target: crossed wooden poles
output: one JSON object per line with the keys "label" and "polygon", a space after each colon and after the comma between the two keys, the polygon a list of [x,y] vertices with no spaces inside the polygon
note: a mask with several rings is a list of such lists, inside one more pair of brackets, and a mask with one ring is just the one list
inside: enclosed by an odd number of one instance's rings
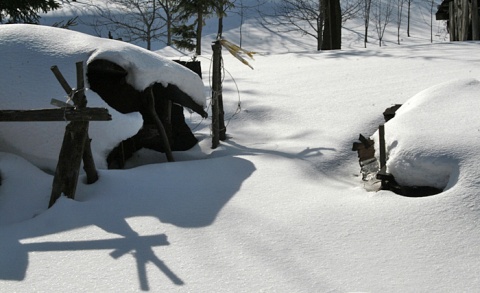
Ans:
{"label": "crossed wooden poles", "polygon": [[49,203],[50,208],[63,193],[68,197],[73,199],[75,195],[82,159],[84,163],[84,167],[87,177],[87,183],[93,183],[98,180],[98,176],[92,154],[88,134],[89,121],[108,121],[112,119],[106,108],[86,108],[87,101],[85,95],[84,83],[83,62],[76,63],[77,85],[77,89],[72,89],[55,65],[51,69],[57,79],[74,104],[73,105],[52,99],[52,104],[61,107],[56,109],[22,110],[0,110],[0,121],[10,122],[17,121],[29,122],[36,121],[70,121],[66,128],[62,146],[59,156],[52,187],[52,191]]}
{"label": "crossed wooden poles", "polygon": [[[49,205],[50,208],[63,193],[70,198],[74,198],[79,175],[79,171],[82,159],[83,159],[88,184],[94,183],[98,180],[98,176],[92,154],[90,144],[91,140],[88,135],[89,121],[95,120],[100,121],[112,120],[107,109],[97,108],[103,110],[109,117],[86,117],[86,119],[72,121],[67,125],[54,178]],[[57,79],[74,104],[72,111],[84,111],[88,110],[86,96],[85,98],[83,62],[76,62],[77,84],[77,89],[71,88],[55,65],[51,69]]]}
{"label": "crossed wooden poles", "polygon": [[[50,208],[62,194],[74,200],[82,159],[86,175],[88,184],[95,183],[98,179],[98,175],[93,158],[90,144],[91,140],[88,135],[89,121],[107,121],[112,120],[111,116],[106,108],[86,108],[87,102],[85,95],[85,87],[83,67],[83,62],[76,63],[77,87],[73,88],[70,86],[56,66],[52,66],[51,70],[66,93],[73,102],[73,105],[53,99],[51,103],[59,108],[55,109],[21,110],[0,110],[0,122],[8,122],[59,121],[70,121],[66,128],[62,145],[59,156],[52,187],[52,191],[49,203]],[[168,138],[163,124],[155,111],[155,100],[152,86],[144,92],[144,106],[155,123],[159,131],[168,162],[174,161]]]}

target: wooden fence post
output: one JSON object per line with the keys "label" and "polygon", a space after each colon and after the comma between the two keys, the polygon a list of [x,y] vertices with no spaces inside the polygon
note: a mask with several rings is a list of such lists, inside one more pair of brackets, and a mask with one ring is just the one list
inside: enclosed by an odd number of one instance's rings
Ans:
{"label": "wooden fence post", "polygon": [[222,140],[222,141],[226,140],[226,129],[224,119],[223,99],[222,92],[222,84],[221,69],[222,65],[221,44],[219,40],[218,40],[212,45],[213,55],[212,82],[212,148],[214,149],[219,146],[219,141]]}
{"label": "wooden fence post", "polygon": [[380,168],[383,168],[386,164],[386,157],[385,138],[385,129],[383,124],[379,126],[379,145],[380,151],[379,149],[380,164]]}

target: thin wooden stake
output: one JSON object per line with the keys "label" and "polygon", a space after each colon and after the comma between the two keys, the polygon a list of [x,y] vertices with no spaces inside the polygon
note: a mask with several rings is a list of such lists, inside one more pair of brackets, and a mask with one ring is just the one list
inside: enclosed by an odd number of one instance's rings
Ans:
{"label": "thin wooden stake", "polygon": [[383,124],[379,126],[379,137],[380,155],[380,168],[383,168],[386,164],[386,156],[385,137],[385,129]]}
{"label": "thin wooden stake", "polygon": [[212,46],[213,53],[213,57],[212,82],[212,149],[216,149],[218,147],[220,139],[220,110],[219,97],[221,93],[222,88],[221,81],[221,45],[219,41],[216,41]]}
{"label": "thin wooden stake", "polygon": [[154,99],[153,86],[147,89],[146,99],[147,101],[146,105],[147,109],[147,110],[156,125],[158,130],[161,137],[163,149],[165,150],[166,157],[169,162],[173,162],[175,161],[171,150],[169,140],[164,126],[162,122],[158,116],[155,109],[155,103]]}
{"label": "thin wooden stake", "polygon": [[61,73],[56,65],[51,67],[51,70],[64,90],[68,95],[70,95],[72,91],[72,89]]}
{"label": "thin wooden stake", "polygon": [[[82,153],[82,158],[84,165],[84,169],[86,173],[87,177],[87,183],[91,184],[97,181],[99,177],[96,168],[91,149],[91,140],[88,134],[89,124],[88,120],[87,123],[78,131],[84,131],[86,135],[83,152]],[[73,99],[75,104],[77,108],[81,109],[86,108],[87,102],[84,92],[84,88],[85,84],[84,79],[83,62],[76,62],[77,87],[78,91],[73,95]]]}
{"label": "thin wooden stake", "polygon": [[87,131],[79,131],[79,128],[85,128],[88,122],[77,122],[73,121],[67,125],[61,149],[52,187],[52,191],[49,204],[49,207],[53,206],[57,199],[63,194],[69,198],[74,199],[79,175],[79,171],[87,135]]}

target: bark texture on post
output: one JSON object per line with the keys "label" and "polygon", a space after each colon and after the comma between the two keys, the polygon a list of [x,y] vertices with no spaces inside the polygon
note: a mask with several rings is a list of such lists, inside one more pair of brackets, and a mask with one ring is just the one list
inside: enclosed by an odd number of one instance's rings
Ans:
{"label": "bark texture on post", "polygon": [[[61,149],[53,183],[49,206],[50,208],[62,194],[74,200],[82,159],[84,164],[84,169],[87,175],[87,182],[92,183],[98,181],[98,176],[90,147],[90,141],[88,134],[89,121],[72,121],[67,125]],[[65,80],[56,66],[52,67],[51,69],[66,92],[71,96],[76,108],[85,109],[87,102],[84,92],[84,81],[83,62],[76,63],[77,83],[77,90],[74,91]]]}
{"label": "bark texture on post", "polygon": [[84,151],[84,148],[87,137],[88,122],[78,122],[74,121],[67,125],[62,145],[52,187],[52,191],[49,204],[49,207],[53,206],[57,199],[63,194],[69,198],[74,199],[79,175],[79,171]]}
{"label": "bark texture on post", "polygon": [[213,53],[212,86],[212,148],[214,149],[218,147],[220,139],[220,114],[219,97],[221,94],[222,89],[221,80],[221,46],[220,41],[216,41],[212,46]]}

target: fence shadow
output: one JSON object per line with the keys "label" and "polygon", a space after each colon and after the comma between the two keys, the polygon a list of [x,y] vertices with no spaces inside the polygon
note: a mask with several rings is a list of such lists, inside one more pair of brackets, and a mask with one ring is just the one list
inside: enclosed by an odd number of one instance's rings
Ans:
{"label": "fence shadow", "polygon": [[[112,258],[119,259],[126,254],[134,256],[140,289],[144,291],[150,290],[146,264],[151,263],[175,285],[184,285],[188,281],[174,271],[175,264],[168,264],[163,261],[154,248],[175,245],[168,241],[165,234],[142,236],[126,220],[130,218],[141,217],[151,217],[163,223],[168,223],[178,227],[204,227],[212,224],[223,207],[237,192],[242,184],[255,170],[254,164],[244,159],[232,157],[225,157],[208,160],[149,165],[127,170],[99,171],[100,180],[91,186],[79,182],[76,200],[72,200],[62,197],[48,210],[43,212],[31,220],[0,227],[0,242],[2,246],[0,253],[0,280],[24,280],[29,269],[29,254],[36,252],[53,253],[63,251],[107,250]],[[119,238],[100,240],[45,242],[36,242],[35,238],[94,225],[105,231],[121,236]],[[221,168],[222,180],[212,177],[210,172],[198,172],[203,168]],[[16,180],[3,182],[2,188],[9,184],[13,184]],[[147,184],[149,188],[141,188]]]}

